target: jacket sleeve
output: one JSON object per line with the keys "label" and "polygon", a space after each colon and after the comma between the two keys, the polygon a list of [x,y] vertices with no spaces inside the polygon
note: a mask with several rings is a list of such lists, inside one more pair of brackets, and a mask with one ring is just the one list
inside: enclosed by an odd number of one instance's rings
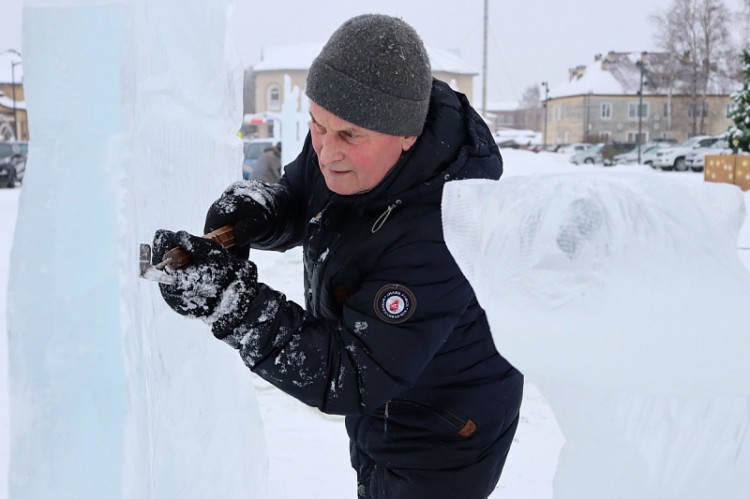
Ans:
{"label": "jacket sleeve", "polygon": [[[213,333],[239,351],[246,365],[253,371],[292,396],[327,413],[349,415],[366,413],[377,408],[415,383],[426,366],[454,329],[474,295],[441,240],[390,248],[358,290],[346,300],[341,321],[334,321],[317,318],[307,314],[299,305],[287,300],[284,295],[262,284],[252,306],[240,323]],[[402,323],[389,323],[377,310],[379,296],[394,283],[408,290],[412,299],[413,314]],[[418,264],[414,263],[414,254],[421,255]]]}
{"label": "jacket sleeve", "polygon": [[306,225],[307,211],[310,207],[310,190],[308,184],[311,173],[305,166],[311,161],[310,157],[314,154],[309,136],[301,152],[296,159],[286,166],[284,174],[278,182],[270,184],[257,182],[252,182],[245,195],[262,201],[253,205],[255,210],[263,210],[263,215],[254,218],[263,221],[263,226],[257,228],[258,237],[253,240],[250,248],[264,250],[284,251],[301,243]]}

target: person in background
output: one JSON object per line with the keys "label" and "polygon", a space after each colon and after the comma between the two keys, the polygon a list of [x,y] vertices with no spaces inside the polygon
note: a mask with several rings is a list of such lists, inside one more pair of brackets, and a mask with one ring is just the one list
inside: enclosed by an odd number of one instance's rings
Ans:
{"label": "person in background", "polygon": [[[464,96],[432,76],[429,59],[421,40],[411,26],[396,17],[368,14],[351,18],[335,31],[309,69],[306,92],[310,99],[310,129],[300,155],[286,167],[279,183],[238,182],[230,186],[207,211],[205,232],[230,224],[234,228],[237,245],[227,250],[215,242],[183,232],[157,231],[154,240],[154,263],[171,247],[182,246],[191,256],[189,265],[173,271],[175,285],[160,284],[163,299],[178,313],[201,319],[211,326],[214,336],[237,350],[244,363],[253,371],[288,394],[326,413],[345,415],[352,465],[358,475],[357,497],[373,499],[477,499],[489,497],[498,482],[518,424],[524,377],[495,348],[485,312],[446,246],[442,233],[441,198],[445,182],[472,178],[499,179],[503,161],[489,129]],[[250,249],[282,251],[301,245],[304,252],[305,307],[291,301],[281,292],[257,281],[256,267],[248,258]]]}
{"label": "person in background", "polygon": [[250,179],[268,183],[273,183],[278,182],[281,176],[281,141],[276,144],[265,148],[263,153],[258,158],[251,174]]}

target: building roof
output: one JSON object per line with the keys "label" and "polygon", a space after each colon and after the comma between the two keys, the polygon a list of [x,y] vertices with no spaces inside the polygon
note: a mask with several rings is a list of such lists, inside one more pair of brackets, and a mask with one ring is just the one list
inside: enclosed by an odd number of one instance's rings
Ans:
{"label": "building roof", "polygon": [[[610,52],[605,55],[596,55],[593,62],[587,65],[578,66],[569,70],[569,80],[550,89],[549,98],[555,98],[588,94],[603,95],[637,95],[640,87],[640,67],[641,53],[633,52]],[[666,67],[671,63],[669,55],[664,53],[648,53],[645,61],[643,95],[662,95],[668,93],[668,88],[658,80],[659,69]],[[713,72],[710,79],[708,94],[713,95],[728,95],[736,91],[740,84]],[[685,94],[685,88],[674,88],[673,93]]]}
{"label": "building roof", "polygon": [[[0,107],[10,110],[14,109],[14,103],[12,97],[4,94],[3,92],[0,92]],[[16,110],[26,109],[26,105],[25,101],[21,100],[16,100],[15,105]]]}
{"label": "building roof", "polygon": [[[305,43],[287,46],[264,47],[262,61],[254,65],[253,70],[256,72],[294,70],[307,71],[315,58],[320,52],[324,44],[320,42],[309,42]],[[464,62],[460,55],[453,51],[431,47],[426,47],[430,60],[433,72],[444,72],[458,74],[477,75],[479,71]]]}

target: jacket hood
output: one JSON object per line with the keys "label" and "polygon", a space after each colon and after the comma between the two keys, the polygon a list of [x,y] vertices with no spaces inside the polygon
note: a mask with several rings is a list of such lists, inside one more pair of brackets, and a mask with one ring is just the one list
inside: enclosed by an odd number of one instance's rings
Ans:
{"label": "jacket hood", "polygon": [[423,132],[410,150],[403,154],[399,161],[378,186],[366,193],[345,197],[360,209],[380,209],[395,202],[404,203],[440,201],[443,187],[447,181],[474,178],[498,179],[502,173],[502,159],[498,148],[487,125],[469,103],[465,95],[452,90],[445,82],[433,80],[430,106]]}

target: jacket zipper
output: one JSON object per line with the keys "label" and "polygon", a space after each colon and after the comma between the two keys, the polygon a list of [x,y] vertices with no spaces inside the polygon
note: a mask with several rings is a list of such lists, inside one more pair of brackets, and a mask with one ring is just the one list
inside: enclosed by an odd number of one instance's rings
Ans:
{"label": "jacket zipper", "polygon": [[394,203],[390,204],[382,214],[377,218],[372,227],[371,230],[373,234],[379,231],[385,223],[389,217],[391,213],[397,206],[401,204],[401,200],[396,200]]}

